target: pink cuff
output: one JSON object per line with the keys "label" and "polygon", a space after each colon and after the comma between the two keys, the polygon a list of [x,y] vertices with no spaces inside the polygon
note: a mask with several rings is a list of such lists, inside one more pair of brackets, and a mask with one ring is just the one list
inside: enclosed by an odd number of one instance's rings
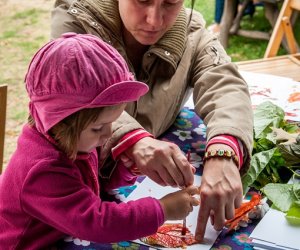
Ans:
{"label": "pink cuff", "polygon": [[151,137],[153,138],[154,136],[148,132],[142,129],[138,129],[130,132],[123,136],[116,146],[113,148],[112,149],[112,156],[115,161],[118,157],[119,156],[130,147],[143,138],[147,137]]}

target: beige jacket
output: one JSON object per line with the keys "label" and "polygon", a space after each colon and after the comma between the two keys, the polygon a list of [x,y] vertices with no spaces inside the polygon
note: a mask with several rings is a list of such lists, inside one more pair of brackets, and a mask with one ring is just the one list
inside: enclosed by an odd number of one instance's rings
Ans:
{"label": "beige jacket", "polygon": [[96,35],[115,47],[128,63],[130,69],[135,75],[137,79],[148,84],[150,91],[137,102],[131,103],[127,106],[126,111],[114,125],[114,133],[110,143],[106,148],[108,150],[127,132],[140,127],[144,128],[155,136],[159,136],[171,126],[187,98],[192,92],[196,112],[204,121],[207,126],[207,140],[219,134],[228,134],[239,138],[243,144],[247,156],[245,170],[249,165],[249,156],[251,156],[253,132],[253,120],[252,111],[248,89],[246,84],[215,36],[209,34],[205,28],[205,23],[200,13],[193,11],[192,18],[189,23],[190,11],[182,9],[175,24],[156,44],[152,45],[144,55],[140,72],[135,74],[134,69],[126,54],[121,32],[121,23],[116,0],[57,0],[52,15],[52,38],[58,37],[65,32],[88,33]]}

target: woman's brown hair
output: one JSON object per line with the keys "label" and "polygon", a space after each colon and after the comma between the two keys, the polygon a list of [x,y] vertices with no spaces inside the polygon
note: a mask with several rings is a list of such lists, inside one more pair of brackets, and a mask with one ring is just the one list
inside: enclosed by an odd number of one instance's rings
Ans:
{"label": "woman's brown hair", "polygon": [[197,0],[191,0],[191,9],[192,11],[190,17],[189,22],[190,24],[191,20],[193,13],[195,2]]}

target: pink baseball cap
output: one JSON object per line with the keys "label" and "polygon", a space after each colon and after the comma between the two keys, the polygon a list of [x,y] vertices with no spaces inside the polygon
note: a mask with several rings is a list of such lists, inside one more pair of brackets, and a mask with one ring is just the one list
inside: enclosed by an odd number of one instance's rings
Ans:
{"label": "pink baseball cap", "polygon": [[38,131],[45,133],[56,124],[68,116],[84,108],[93,108],[120,104],[135,101],[137,100],[148,91],[148,86],[144,83],[135,81],[133,76],[130,72],[125,61],[119,53],[111,46],[95,36],[87,34],[64,33],[61,37],[46,44],[34,55],[25,78],[26,87],[30,100],[29,106],[30,112],[35,121]]}

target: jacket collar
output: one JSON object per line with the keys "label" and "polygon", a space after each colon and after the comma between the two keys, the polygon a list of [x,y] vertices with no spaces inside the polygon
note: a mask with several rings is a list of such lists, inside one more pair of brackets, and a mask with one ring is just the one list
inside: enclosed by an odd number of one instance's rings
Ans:
{"label": "jacket collar", "polygon": [[[184,6],[180,12],[176,21],[172,28],[155,44],[149,48],[149,52],[153,53],[157,55],[164,60],[170,63],[173,67],[175,72],[180,59],[181,59],[184,51],[187,33],[187,17]],[[120,18],[118,7],[118,2],[115,0],[78,0],[74,2],[74,6],[83,7],[87,11],[88,11],[92,18],[103,25],[109,30],[111,34],[115,34],[119,37],[122,37],[121,30],[122,26],[122,22]]]}

